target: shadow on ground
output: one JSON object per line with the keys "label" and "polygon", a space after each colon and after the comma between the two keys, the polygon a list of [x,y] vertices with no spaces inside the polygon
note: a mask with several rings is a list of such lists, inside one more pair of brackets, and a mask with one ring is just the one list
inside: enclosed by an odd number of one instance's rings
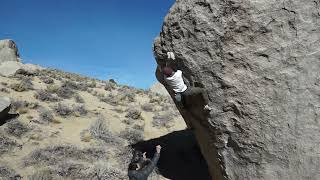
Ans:
{"label": "shadow on ground", "polygon": [[161,174],[165,177],[169,179],[176,180],[211,180],[208,170],[207,164],[201,153],[195,137],[191,131],[187,130],[173,132],[164,136],[146,141],[140,142],[131,146],[136,150],[148,153],[146,154],[152,157],[155,151],[155,146],[159,144],[163,147],[161,152],[161,156],[158,164],[158,168]]}

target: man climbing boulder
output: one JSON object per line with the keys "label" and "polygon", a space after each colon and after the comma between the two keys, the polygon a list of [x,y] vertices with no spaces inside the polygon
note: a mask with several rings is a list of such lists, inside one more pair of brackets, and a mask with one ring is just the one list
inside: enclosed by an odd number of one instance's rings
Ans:
{"label": "man climbing boulder", "polygon": [[[164,82],[172,89],[174,94],[175,100],[178,104],[179,105],[184,108],[185,106],[185,99],[190,96],[201,95],[203,100],[204,105],[203,109],[207,111],[211,111],[212,109],[208,104],[209,102],[208,95],[205,89],[204,88],[196,87],[189,87],[184,83],[182,71],[178,69],[178,70],[174,71],[171,67],[167,66],[160,68],[160,70],[164,76]],[[175,57],[173,52],[168,52],[167,55],[168,60],[171,61],[175,60]]]}

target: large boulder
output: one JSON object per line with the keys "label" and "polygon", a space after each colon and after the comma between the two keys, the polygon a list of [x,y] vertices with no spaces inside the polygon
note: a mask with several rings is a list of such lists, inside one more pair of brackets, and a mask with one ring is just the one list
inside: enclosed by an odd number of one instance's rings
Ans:
{"label": "large boulder", "polygon": [[[210,106],[214,108],[209,114],[202,111],[203,103],[199,98],[186,98],[193,105],[179,110],[186,121],[191,122],[202,152],[208,163],[210,172],[214,180],[230,179],[235,180],[299,180],[303,179],[320,180],[320,39],[320,1],[297,0],[293,1],[261,0],[177,0],[166,17],[160,36],[155,40],[154,51],[157,62],[160,66],[166,64],[166,51],[173,51],[176,55],[176,60],[170,64],[179,66],[182,70],[189,86],[198,86],[203,87],[209,92]],[[161,73],[157,71],[157,78],[162,82]]]}
{"label": "large boulder", "polygon": [[20,60],[17,47],[14,41],[7,39],[5,40],[0,40],[0,65],[3,62],[9,61],[13,61],[20,62]]}
{"label": "large boulder", "polygon": [[7,77],[10,77],[16,74],[32,75],[36,74],[39,70],[45,69],[44,68],[38,65],[32,64],[24,64],[20,62],[14,61],[7,61],[0,64],[0,75]]}

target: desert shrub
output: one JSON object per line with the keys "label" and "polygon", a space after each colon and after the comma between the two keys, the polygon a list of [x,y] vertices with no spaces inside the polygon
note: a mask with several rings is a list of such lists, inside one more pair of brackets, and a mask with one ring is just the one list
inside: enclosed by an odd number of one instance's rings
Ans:
{"label": "desert shrub", "polygon": [[122,138],[127,140],[130,144],[134,144],[140,141],[142,141],[144,137],[143,133],[144,132],[139,130],[127,128],[126,129],[120,132],[120,137],[122,137]]}
{"label": "desert shrub", "polygon": [[61,87],[68,88],[75,90],[77,90],[86,91],[88,87],[88,85],[84,82],[79,82],[79,83],[74,81],[66,80],[68,81],[64,81],[61,86]]}
{"label": "desert shrub", "polygon": [[64,117],[72,114],[73,112],[73,111],[68,105],[60,103],[59,103],[53,107],[54,110],[56,114],[57,114]]}
{"label": "desert shrub", "polygon": [[1,89],[0,87],[0,92],[9,93],[11,92],[7,89],[8,88],[3,87]]}
{"label": "desert shrub", "polygon": [[111,144],[116,144],[120,143],[120,139],[111,133],[107,128],[107,126],[103,118],[101,117],[100,117],[92,124],[89,130],[92,136],[93,137],[97,139],[101,140],[106,143]]}
{"label": "desert shrub", "polygon": [[53,122],[54,120],[54,116],[52,111],[44,108],[42,108],[38,110],[39,114],[39,117],[42,122],[47,122],[45,123]]}
{"label": "desert shrub", "polygon": [[144,127],[145,126],[136,124],[131,127],[134,129],[140,131],[144,131]]}
{"label": "desert shrub", "polygon": [[49,92],[51,91],[39,90],[34,94],[34,96],[35,98],[41,101],[54,102],[60,101],[59,100],[59,98],[54,95]]}
{"label": "desert shrub", "polygon": [[134,124],[134,120],[130,118],[125,118],[127,119],[122,120],[123,123],[129,125],[130,125]]}
{"label": "desert shrub", "polygon": [[91,88],[95,88],[96,86],[96,81],[94,80],[91,81],[86,83],[87,85],[87,87]]}
{"label": "desert shrub", "polygon": [[84,99],[78,94],[75,94],[74,97],[76,102],[79,103],[84,103]]}
{"label": "desert shrub", "polygon": [[131,146],[124,146],[126,147],[116,149],[114,150],[115,158],[116,160],[117,158],[118,163],[122,165],[124,164],[128,165],[130,163],[132,159],[133,149],[132,150]]}
{"label": "desert shrub", "polygon": [[25,125],[18,120],[17,119],[13,119],[15,120],[12,120],[6,123],[6,127],[5,129],[6,133],[13,136],[21,138],[20,137],[23,135],[29,131],[30,131],[30,128]]}
{"label": "desert shrub", "polygon": [[133,108],[128,108],[127,111],[127,115],[126,113],[125,117],[137,120],[137,119],[141,119],[142,118],[141,115],[141,111],[137,109]]}
{"label": "desert shrub", "polygon": [[55,81],[51,78],[46,76],[40,76],[40,80],[43,80],[41,81],[47,84],[53,84],[54,82]]}
{"label": "desert shrub", "polygon": [[73,105],[73,106],[72,110],[75,115],[78,116],[86,115],[88,112],[85,107],[84,105]]}
{"label": "desert shrub", "polygon": [[102,164],[104,165],[99,164],[94,167],[94,171],[95,177],[92,179],[96,180],[100,180],[103,179],[108,180],[106,179],[115,180],[126,180],[127,178],[127,176],[125,172],[117,168],[111,166],[107,164]]}
{"label": "desert shrub", "polygon": [[66,86],[62,86],[57,90],[56,94],[60,97],[65,99],[69,99],[73,97],[74,93],[74,92],[70,87]]}
{"label": "desert shrub", "polygon": [[11,100],[11,112],[14,112],[25,113],[29,110],[27,109],[34,109],[38,108],[39,104],[36,102],[30,102],[18,100]]}
{"label": "desert shrub", "polygon": [[81,160],[90,163],[92,163],[98,160],[102,159],[106,159],[105,153],[106,153],[104,149],[100,148],[93,148],[80,149],[79,147],[68,145],[56,145],[58,146],[53,146],[47,147],[43,149],[38,149],[32,152],[24,161],[25,166],[33,165],[41,163],[48,165],[54,165],[62,161],[71,160]]}
{"label": "desert shrub", "polygon": [[160,103],[164,100],[160,97],[162,96],[155,95],[151,95],[151,97],[149,94],[150,101],[149,99],[149,103],[161,104]]}
{"label": "desert shrub", "polygon": [[8,86],[8,83],[6,82],[1,82],[0,84],[4,86]]}
{"label": "desert shrub", "polygon": [[170,111],[171,112],[165,112],[167,113],[160,115],[162,114],[156,113],[153,117],[152,125],[155,127],[163,127],[170,128],[172,125],[172,123],[174,119],[175,115]]}
{"label": "desert shrub", "polygon": [[86,142],[90,142],[92,138],[92,136],[89,130],[85,129],[87,130],[83,130],[80,134],[80,137],[81,141]]}
{"label": "desert shrub", "polygon": [[137,100],[135,99],[136,95],[134,91],[128,90],[121,92],[121,89],[119,93],[122,95],[120,95],[120,99],[121,101],[126,100],[128,100],[130,102],[134,102]]}
{"label": "desert shrub", "polygon": [[103,97],[99,97],[99,100],[102,102],[108,103],[109,104],[115,106],[119,104],[119,99],[115,96],[111,94],[108,95]]}
{"label": "desert shrub", "polygon": [[141,107],[144,111],[149,112],[153,112],[154,111],[153,106],[155,106],[149,103],[145,103],[147,104],[143,104]]}
{"label": "desert shrub", "polygon": [[21,114],[23,114],[27,112],[29,104],[27,101],[16,100],[12,100],[11,103],[11,112],[17,112]]}
{"label": "desert shrub", "polygon": [[22,77],[22,78],[19,83],[16,83],[11,85],[11,89],[16,90],[14,91],[21,92],[31,90],[33,89],[33,85],[32,80],[30,77]]}
{"label": "desert shrub", "polygon": [[60,87],[58,85],[52,84],[48,84],[50,85],[47,85],[46,91],[52,93],[57,93],[57,91],[58,91]]}
{"label": "desert shrub", "polygon": [[91,176],[92,176],[89,170],[87,173],[85,170],[90,168],[80,163],[69,161],[63,161],[63,162],[57,165],[56,167],[52,168],[52,171],[64,179],[92,179]]}
{"label": "desert shrub", "polygon": [[0,165],[0,179],[7,180],[16,180],[21,179],[23,178],[12,169],[8,167]]}
{"label": "desert shrub", "polygon": [[106,82],[104,86],[104,88],[106,91],[110,91],[114,89],[115,89],[115,84],[111,82]]}
{"label": "desert shrub", "polygon": [[28,180],[52,180],[54,179],[53,175],[49,170],[45,170],[45,171],[36,172],[32,175],[28,177]]}
{"label": "desert shrub", "polygon": [[16,141],[10,139],[2,134],[0,134],[0,155],[2,155],[3,154],[11,151],[16,147],[21,146],[19,145],[18,145]]}

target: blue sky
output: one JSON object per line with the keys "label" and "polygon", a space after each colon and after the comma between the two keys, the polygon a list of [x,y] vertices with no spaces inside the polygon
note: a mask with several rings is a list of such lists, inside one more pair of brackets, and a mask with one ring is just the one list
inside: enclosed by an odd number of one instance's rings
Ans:
{"label": "blue sky", "polygon": [[24,62],[37,64],[48,67],[52,67],[101,79],[108,79],[112,78],[120,83],[142,88],[147,88],[155,82],[154,71],[156,66],[152,51],[152,44],[154,39],[160,32],[164,17],[174,2],[174,0],[61,0],[1,0],[0,13],[1,20],[0,27],[0,39],[13,39],[17,44],[22,58]]}

